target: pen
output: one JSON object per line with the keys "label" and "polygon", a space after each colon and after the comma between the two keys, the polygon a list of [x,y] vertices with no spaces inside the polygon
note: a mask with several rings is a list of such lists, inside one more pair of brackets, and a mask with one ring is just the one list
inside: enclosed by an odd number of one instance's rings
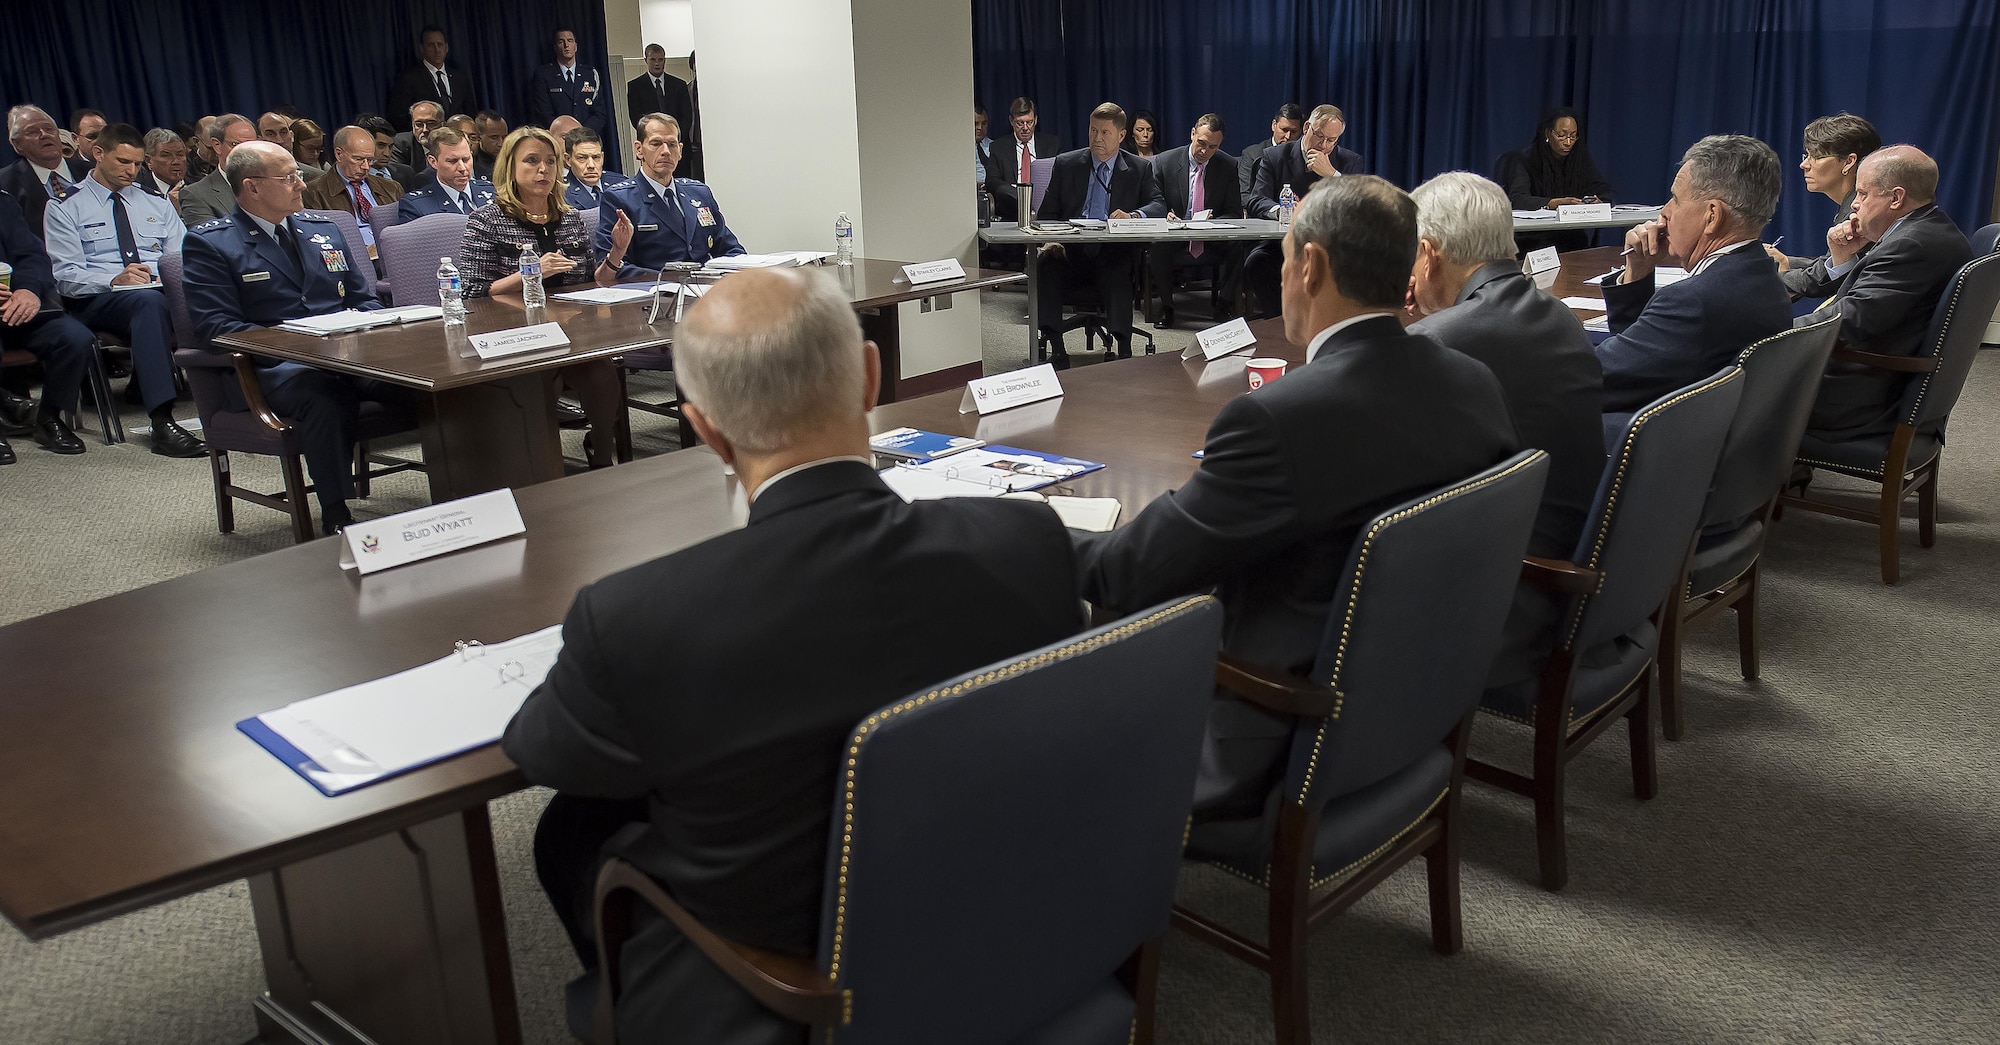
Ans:
{"label": "pen", "polygon": [[1619,257],[1624,257],[1629,256],[1637,252],[1637,247],[1628,247],[1621,251]]}
{"label": "pen", "polygon": [[1774,249],[1782,244],[1784,238],[1783,234],[1772,241],[1770,245]]}

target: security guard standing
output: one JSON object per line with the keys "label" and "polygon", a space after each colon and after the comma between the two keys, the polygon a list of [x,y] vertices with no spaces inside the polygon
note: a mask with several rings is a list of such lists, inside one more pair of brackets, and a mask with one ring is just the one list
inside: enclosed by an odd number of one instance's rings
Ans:
{"label": "security guard standing", "polygon": [[[745,250],[728,227],[710,188],[701,182],[672,176],[681,156],[682,144],[677,119],[657,112],[641,118],[635,147],[642,174],[625,184],[603,191],[595,244],[604,264],[620,281],[653,277],[663,265],[672,262],[706,262],[714,257],[744,254]],[[619,246],[627,238],[630,246]]]}
{"label": "security guard standing", "polygon": [[152,452],[181,459],[202,456],[206,446],[174,421],[173,412],[177,392],[173,376],[171,315],[164,295],[158,288],[158,265],[163,254],[179,250],[186,230],[171,200],[135,186],[144,159],[143,138],[131,124],[110,124],[100,131],[93,147],[97,166],[64,199],[51,200],[45,218],[46,243],[58,289],[69,312],[91,330],[124,336],[131,348],[134,378],[152,423]]}
{"label": "security guard standing", "polygon": [[[381,304],[366,286],[338,225],[300,212],[304,184],[293,156],[271,142],[251,142],[233,149],[224,167],[237,204],[234,214],[195,226],[186,237],[184,260],[185,297],[200,343],[211,350],[214,337],[344,309],[376,310]],[[352,496],[351,468],[360,403],[378,401],[400,412],[413,414],[414,404],[406,388],[253,355],[264,400],[299,433],[302,452],[321,507],[323,533],[331,534],[353,521],[345,502]]]}

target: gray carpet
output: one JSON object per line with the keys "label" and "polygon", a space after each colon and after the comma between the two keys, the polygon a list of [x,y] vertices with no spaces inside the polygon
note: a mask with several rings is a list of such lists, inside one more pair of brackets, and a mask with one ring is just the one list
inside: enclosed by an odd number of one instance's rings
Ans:
{"label": "gray carpet", "polygon": [[[1922,551],[1906,525],[1903,585],[1878,583],[1872,535],[1860,525],[1794,513],[1778,525],[1769,550],[1763,615],[1764,680],[1751,686],[1736,676],[1732,629],[1718,626],[1691,639],[1688,663],[1689,739],[1661,746],[1660,797],[1646,804],[1631,798],[1622,731],[1614,731],[1574,764],[1569,811],[1573,882],[1560,896],[1535,887],[1529,804],[1473,785],[1465,803],[1465,952],[1446,960],[1431,953],[1421,870],[1405,870],[1316,935],[1311,956],[1314,1026],[1318,1041],[1643,1042],[2000,1042],[2000,902],[2000,830],[1986,804],[2000,777],[1991,739],[2000,735],[2000,709],[1992,703],[2000,645],[2000,359],[1990,352],[1979,364],[1954,419],[1936,548]],[[263,982],[245,887],[241,882],[38,944],[0,928],[0,1043],[237,1043],[253,1035],[247,999]],[[284,546],[289,539],[280,513],[242,505],[235,535],[216,534],[205,464],[155,458],[136,442],[109,449],[94,441],[84,458],[57,458],[16,440],[23,462],[0,470],[0,623]],[[533,880],[527,841],[545,792],[526,792],[492,804],[517,980],[529,1042],[561,1043],[558,985],[574,972],[566,945]],[[1266,980],[1216,952],[1175,936],[1164,960],[1161,1016],[1165,1043],[1264,1042],[1272,1037]],[[1248,885],[1218,873],[1189,870],[1181,898],[1261,936],[1261,901]],[[988,371],[1022,365],[1021,293],[989,292],[984,305]],[[387,478],[357,514],[383,515],[423,503],[421,476]],[[1526,733],[1482,719],[1476,747],[1489,757],[1518,764],[1526,753]],[[641,453],[671,449],[672,423],[635,415]],[[1159,351],[1177,351],[1191,339],[1185,329],[1160,336]],[[244,460],[237,470],[276,481],[268,462]]]}

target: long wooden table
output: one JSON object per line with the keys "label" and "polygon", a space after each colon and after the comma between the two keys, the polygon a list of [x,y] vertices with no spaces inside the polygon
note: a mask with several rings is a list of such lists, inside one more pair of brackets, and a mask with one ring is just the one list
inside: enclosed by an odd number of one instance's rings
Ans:
{"label": "long wooden table", "polygon": [[[383,327],[323,338],[268,327],[217,337],[220,346],[401,385],[417,392],[423,455],[433,501],[444,501],[504,487],[520,488],[565,474],[550,370],[672,344],[671,318],[648,324],[646,302],[594,305],[550,299],[546,308],[530,312],[518,294],[470,300],[465,334],[473,335],[542,322],[558,322],[571,342],[564,348],[482,360],[467,341],[436,321]],[[901,262],[858,258],[854,265],[828,267],[861,317],[866,335],[877,342],[883,357],[883,402],[894,401],[901,391],[899,303],[924,299],[949,300],[953,294],[1024,280],[1024,274],[980,269],[962,279],[914,287],[902,278]]]}
{"label": "long wooden table", "polygon": [[[741,525],[748,508],[714,454],[698,448],[520,490],[525,536],[361,578],[338,569],[338,542],[316,541],[0,627],[0,915],[38,940],[244,877],[249,879],[269,993],[252,1000],[264,1041],[355,1045],[342,1020],[380,1043],[517,1043],[520,1031],[486,802],[526,783],[495,745],[336,797],[326,797],[233,728],[236,721],[299,699],[405,670],[447,654],[458,639],[503,640],[560,622],[580,586]],[[1078,495],[1119,497],[1128,519],[1154,497],[1186,481],[1212,415],[1247,387],[1240,356],[1204,363],[1161,354],[1080,368],[1064,374],[1065,398],[988,416],[957,413],[957,389],[877,408],[874,429],[909,425],[1107,462],[1108,467],[1068,485]],[[1256,354],[1303,360],[1276,320],[1258,324]],[[1580,252],[1555,291],[1567,294],[1604,269],[1603,253]]]}

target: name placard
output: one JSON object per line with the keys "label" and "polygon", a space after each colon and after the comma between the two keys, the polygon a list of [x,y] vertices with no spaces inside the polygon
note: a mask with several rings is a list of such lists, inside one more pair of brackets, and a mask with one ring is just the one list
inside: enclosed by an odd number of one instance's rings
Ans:
{"label": "name placard", "polygon": [[1552,246],[1529,252],[1524,260],[1523,271],[1530,275],[1561,267],[1561,263],[1556,246]]}
{"label": "name placard", "polygon": [[966,274],[960,262],[956,259],[941,260],[903,266],[903,270],[911,285],[915,285],[952,280],[964,279]]}
{"label": "name placard", "polygon": [[1018,371],[973,380],[968,383],[959,408],[959,413],[977,412],[982,415],[1013,407],[1059,397],[1064,394],[1052,364],[1046,363]]}
{"label": "name placard", "polygon": [[1106,224],[1107,232],[1117,234],[1160,235],[1170,231],[1166,218],[1142,218],[1110,218]]}
{"label": "name placard", "polygon": [[1557,208],[1558,219],[1563,221],[1608,218],[1612,215],[1613,207],[1607,203],[1588,203],[1584,204],[1562,205]]}
{"label": "name placard", "polygon": [[1242,350],[1255,344],[1256,339],[1244,318],[1239,317],[1230,321],[1196,332],[1197,343],[1186,348],[1182,355],[1183,360],[1191,360],[1199,356],[1210,361]]}
{"label": "name placard", "polygon": [[340,564],[343,569],[354,569],[363,575],[523,533],[526,529],[511,489],[502,489],[353,525],[344,529]]}
{"label": "name placard", "polygon": [[570,342],[558,323],[548,322],[469,336],[469,341],[480,359],[491,359],[543,349],[567,346]]}

